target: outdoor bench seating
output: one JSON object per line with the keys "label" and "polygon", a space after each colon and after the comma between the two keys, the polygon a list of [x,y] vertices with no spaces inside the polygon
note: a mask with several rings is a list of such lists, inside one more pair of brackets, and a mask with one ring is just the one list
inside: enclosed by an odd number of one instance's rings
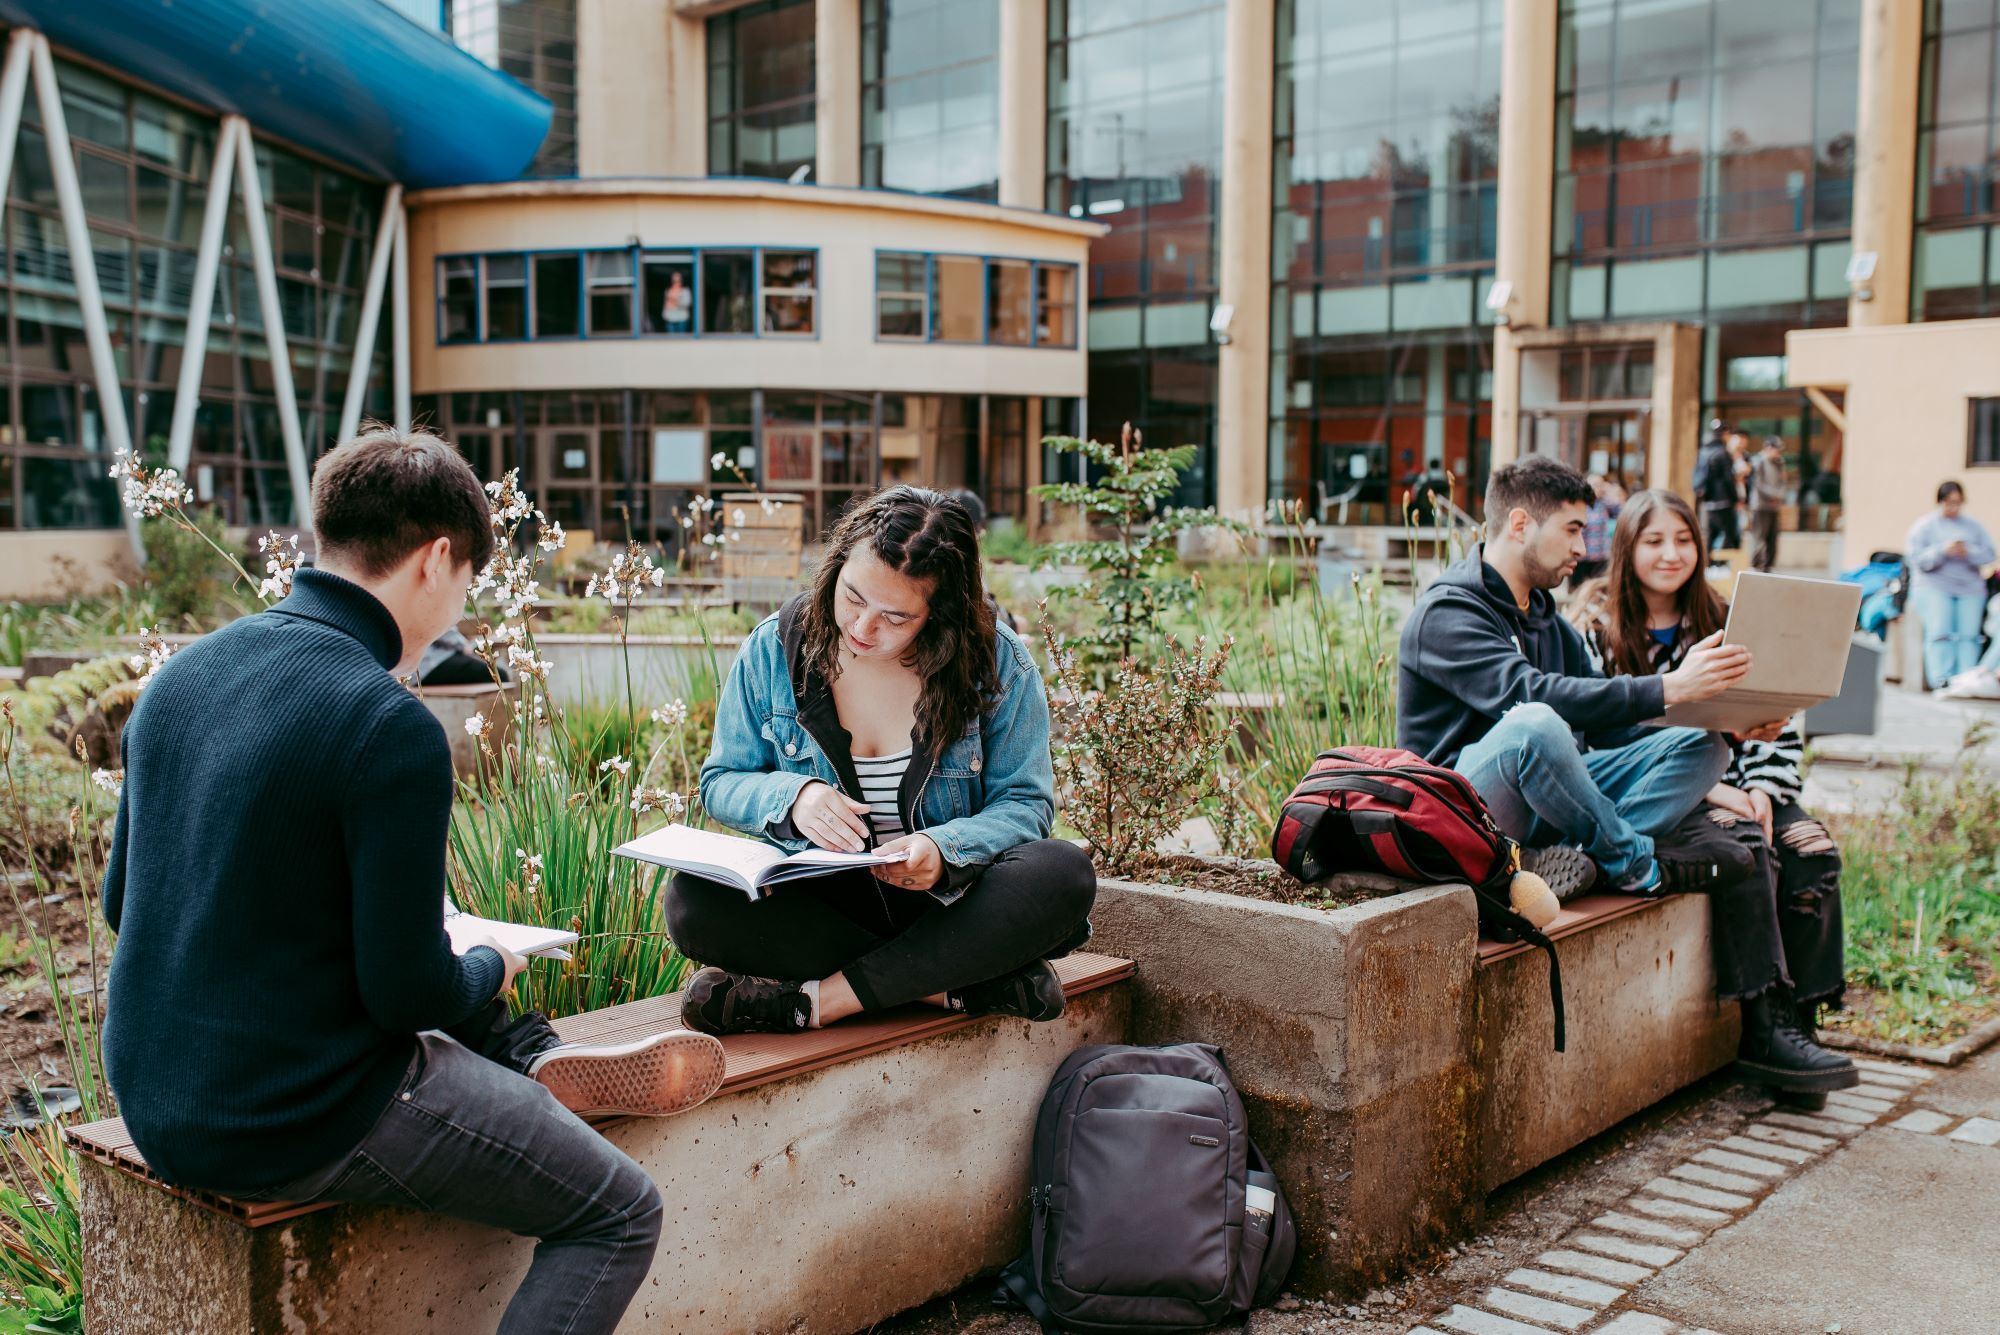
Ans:
{"label": "outdoor bench seating", "polygon": [[[915,1006],[802,1035],[728,1037],[725,1084],[711,1101],[679,1118],[610,1120],[601,1129],[661,1183],[668,1219],[655,1266],[620,1331],[851,1333],[1007,1262],[1025,1243],[1027,1169],[1033,1120],[1052,1072],[1077,1047],[1129,1037],[1131,962],[1082,953],[1056,963],[1071,1003],[1062,1019],[1042,1026],[1009,1019],[976,1020]],[[92,1335],[261,1335],[303,1328],[367,1332],[492,1331],[533,1244],[469,1224],[389,1208],[245,1203],[170,1187],[150,1172],[119,1119],[75,1127],[67,1134],[80,1152],[86,1301]],[[557,1021],[564,1038],[619,1040],[676,1024],[677,994]]]}

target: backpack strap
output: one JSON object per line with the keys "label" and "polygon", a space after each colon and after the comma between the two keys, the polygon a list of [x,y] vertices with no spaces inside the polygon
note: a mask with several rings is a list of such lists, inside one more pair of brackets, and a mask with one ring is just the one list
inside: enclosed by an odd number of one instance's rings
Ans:
{"label": "backpack strap", "polygon": [[998,1277],[1000,1282],[990,1301],[997,1307],[1023,1310],[1040,1325],[1043,1335],[1063,1335],[1061,1327],[1055,1323],[1052,1312],[1042,1298],[1034,1282],[1032,1256],[1024,1255],[1002,1270]]}

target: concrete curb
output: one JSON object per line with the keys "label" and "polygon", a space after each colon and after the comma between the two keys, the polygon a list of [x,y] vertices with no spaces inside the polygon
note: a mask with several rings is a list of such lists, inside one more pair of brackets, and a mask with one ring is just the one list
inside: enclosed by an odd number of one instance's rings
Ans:
{"label": "concrete curb", "polygon": [[1824,1046],[1949,1067],[1956,1066],[2000,1039],[2000,1016],[1995,1016],[1948,1045],[1915,1045],[1834,1030],[1821,1030],[1818,1038]]}

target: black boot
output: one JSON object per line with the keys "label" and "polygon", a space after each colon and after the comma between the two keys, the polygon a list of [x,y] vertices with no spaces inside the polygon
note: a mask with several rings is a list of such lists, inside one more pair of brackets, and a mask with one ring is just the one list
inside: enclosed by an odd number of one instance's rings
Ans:
{"label": "black boot", "polygon": [[1849,1058],[1821,1047],[1800,1026],[1797,1006],[1788,988],[1775,987],[1742,1002],[1742,1035],[1736,1067],[1782,1096],[1817,1094],[1858,1085],[1859,1074]]}

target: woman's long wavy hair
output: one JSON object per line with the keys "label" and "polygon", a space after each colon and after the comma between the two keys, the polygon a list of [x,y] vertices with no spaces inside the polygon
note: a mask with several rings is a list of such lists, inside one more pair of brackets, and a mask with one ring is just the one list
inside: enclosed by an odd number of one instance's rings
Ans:
{"label": "woman's long wavy hair", "polygon": [[834,616],[838,578],[851,553],[864,546],[890,568],[907,577],[931,582],[927,619],[903,662],[923,681],[915,713],[917,741],[928,743],[934,756],[962,735],[999,693],[994,610],[985,594],[978,541],[971,516],[959,502],[935,490],[899,484],[856,505],[841,518],[828,536],[828,551],[818,567],[802,620],[802,651],[806,665],[830,685],[840,674],[841,633]]}
{"label": "woman's long wavy hair", "polygon": [[1698,642],[1723,627],[1727,610],[1707,582],[1708,548],[1693,508],[1680,495],[1660,488],[1638,492],[1627,501],[1617,517],[1607,572],[1608,591],[1604,601],[1606,671],[1613,675],[1649,675],[1654,671],[1646,594],[1633,569],[1633,554],[1642,533],[1663,511],[1685,523],[1695,542],[1696,559],[1692,572],[1676,596],[1676,606],[1688,643]]}

